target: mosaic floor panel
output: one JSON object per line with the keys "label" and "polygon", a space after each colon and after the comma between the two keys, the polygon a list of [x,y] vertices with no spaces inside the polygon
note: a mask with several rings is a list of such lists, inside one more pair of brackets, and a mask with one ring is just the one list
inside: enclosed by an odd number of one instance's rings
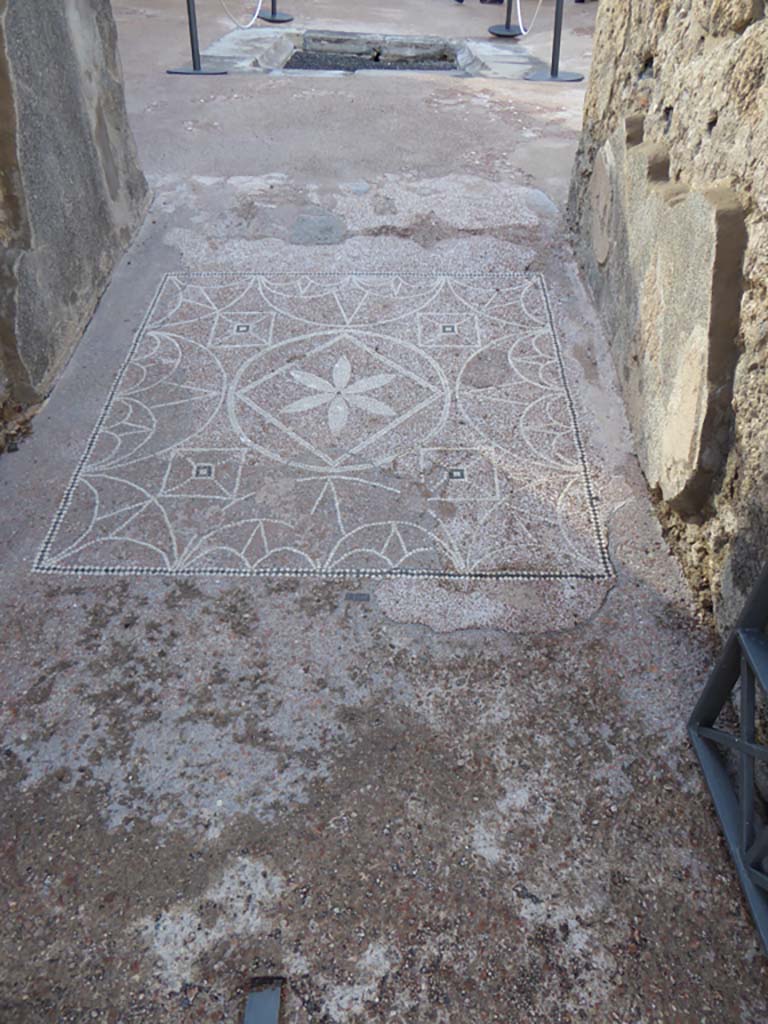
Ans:
{"label": "mosaic floor panel", "polygon": [[544,579],[601,579],[611,574],[573,403],[543,281],[539,275],[225,274],[169,274],[163,281],[114,386],[36,562],[37,571],[134,575],[399,576]]}

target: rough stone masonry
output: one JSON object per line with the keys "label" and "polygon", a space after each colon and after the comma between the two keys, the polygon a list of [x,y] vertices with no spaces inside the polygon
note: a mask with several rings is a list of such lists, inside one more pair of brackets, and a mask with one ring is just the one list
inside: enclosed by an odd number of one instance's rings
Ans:
{"label": "rough stone masonry", "polygon": [[643,471],[658,500],[660,515],[702,604],[713,607],[719,627],[726,628],[736,617],[760,564],[768,553],[768,378],[768,116],[768,27],[763,0],[642,0],[630,5],[620,0],[602,0],[582,137],[573,178],[569,210],[580,257],[608,331]]}
{"label": "rough stone masonry", "polygon": [[127,120],[114,22],[109,0],[75,0],[59,5],[40,0],[0,0],[0,403],[10,397],[23,404],[45,395],[83,332],[118,260],[144,217],[148,194]]}

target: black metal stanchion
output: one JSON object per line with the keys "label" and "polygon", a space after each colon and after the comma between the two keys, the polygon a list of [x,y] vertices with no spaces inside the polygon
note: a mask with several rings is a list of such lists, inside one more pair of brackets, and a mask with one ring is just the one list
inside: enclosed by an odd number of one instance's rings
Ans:
{"label": "black metal stanchion", "polygon": [[293,21],[293,16],[291,15],[277,10],[277,4],[276,0],[271,0],[271,9],[269,13],[260,13],[259,18],[264,21],[276,23],[283,23]]}
{"label": "black metal stanchion", "polygon": [[195,0],[187,0],[188,19],[192,59],[192,68],[168,69],[167,74],[192,75],[225,75],[228,71],[221,69],[203,69],[201,63],[198,29],[196,15]]}
{"label": "black metal stanchion", "polygon": [[506,15],[505,23],[502,25],[496,25],[489,27],[488,32],[494,36],[505,37],[519,37],[525,34],[519,25],[513,25],[511,21],[512,13],[512,0],[507,0]]}
{"label": "black metal stanchion", "polygon": [[576,72],[560,71],[559,66],[563,19],[564,0],[556,0],[552,56],[550,71],[543,69],[528,72],[524,76],[525,80],[536,81],[572,82],[582,81],[584,76]]}

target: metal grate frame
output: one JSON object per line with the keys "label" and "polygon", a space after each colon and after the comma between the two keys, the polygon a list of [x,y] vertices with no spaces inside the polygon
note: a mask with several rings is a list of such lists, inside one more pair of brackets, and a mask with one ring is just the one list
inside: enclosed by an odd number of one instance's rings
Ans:
{"label": "metal grate frame", "polygon": [[[768,698],[768,638],[765,631],[768,620],[768,565],[766,565],[752,591],[734,628],[729,636],[689,720],[688,732],[699,761],[764,948],[768,953],[768,825],[755,810],[755,761],[768,762],[768,747],[756,741],[756,685]],[[740,685],[739,734],[735,735],[716,727],[715,723],[737,685]],[[738,772],[735,784],[728,769],[725,755],[728,751],[738,756]]]}

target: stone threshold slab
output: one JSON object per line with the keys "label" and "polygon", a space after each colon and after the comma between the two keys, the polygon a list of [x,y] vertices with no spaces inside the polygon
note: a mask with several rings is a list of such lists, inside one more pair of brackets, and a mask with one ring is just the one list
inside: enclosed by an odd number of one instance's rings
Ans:
{"label": "stone threshold slab", "polygon": [[[404,36],[312,30],[255,28],[234,30],[212,44],[204,53],[206,66],[236,72],[337,75],[375,72],[379,71],[372,59],[371,68],[354,71],[324,70],[285,70],[285,66],[296,51],[354,56],[368,56],[379,53],[381,61],[413,61],[444,60],[453,62],[456,66],[449,73],[460,76],[520,79],[527,71],[544,66],[520,40],[502,42],[422,36]],[[406,68],[391,69],[390,73],[417,73],[415,66],[412,71]]]}

